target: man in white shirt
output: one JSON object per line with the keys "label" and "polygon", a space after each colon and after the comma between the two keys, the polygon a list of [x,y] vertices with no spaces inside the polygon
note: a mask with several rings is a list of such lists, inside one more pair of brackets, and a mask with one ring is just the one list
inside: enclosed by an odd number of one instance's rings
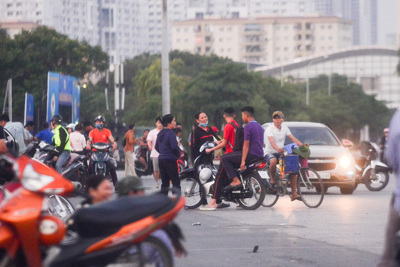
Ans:
{"label": "man in white shirt", "polygon": [[[294,137],[288,127],[282,124],[284,120],[284,114],[280,111],[275,111],[272,116],[273,120],[273,125],[269,126],[266,130],[264,134],[264,140],[265,146],[264,153],[270,165],[270,170],[271,180],[270,182],[274,187],[275,183],[276,166],[279,158],[279,153],[283,153],[284,151],[282,148],[284,145],[286,137],[287,136],[295,143],[299,146],[303,145],[298,139]],[[292,201],[299,198],[296,188],[297,184],[297,174],[291,182],[292,192]]]}
{"label": "man in white shirt", "polygon": [[161,117],[157,117],[155,121],[156,121],[156,128],[150,131],[147,137],[147,142],[148,148],[151,152],[150,157],[152,161],[153,165],[153,172],[156,183],[156,188],[160,187],[159,186],[159,173],[160,175],[159,168],[158,159],[159,153],[154,149],[155,147],[158,133],[162,130],[163,127],[161,121]]}
{"label": "man in white shirt", "polygon": [[81,124],[79,124],[75,126],[75,131],[71,133],[70,134],[70,139],[71,147],[73,152],[83,152],[86,146],[86,141],[85,137],[81,132],[83,129],[83,125]]}

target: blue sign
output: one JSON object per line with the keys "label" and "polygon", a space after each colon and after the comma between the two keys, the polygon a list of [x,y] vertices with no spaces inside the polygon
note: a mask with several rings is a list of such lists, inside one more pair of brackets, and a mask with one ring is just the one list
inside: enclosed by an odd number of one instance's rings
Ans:
{"label": "blue sign", "polygon": [[79,87],[77,79],[75,77],[71,77],[72,83],[72,123],[78,123],[80,118],[80,87]]}
{"label": "blue sign", "polygon": [[70,106],[72,105],[72,101],[73,81],[72,83],[73,77],[61,75],[59,77],[59,103],[62,105],[66,106]]}
{"label": "blue sign", "polygon": [[27,125],[25,124],[29,121],[34,121],[34,99],[33,95],[26,93],[25,96],[25,109],[24,124]]}
{"label": "blue sign", "polygon": [[58,114],[59,112],[59,88],[60,74],[52,72],[48,72],[48,80],[47,101],[47,121],[49,121],[53,115]]}

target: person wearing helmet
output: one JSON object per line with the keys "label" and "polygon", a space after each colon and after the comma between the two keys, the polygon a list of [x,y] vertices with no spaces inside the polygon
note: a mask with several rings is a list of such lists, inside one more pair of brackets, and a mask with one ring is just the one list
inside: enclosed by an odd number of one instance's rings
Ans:
{"label": "person wearing helmet", "polygon": [[51,129],[54,129],[54,134],[51,145],[56,147],[59,152],[59,156],[53,159],[57,161],[55,166],[57,172],[62,173],[62,168],[66,161],[68,161],[70,157],[71,146],[68,131],[61,125],[62,123],[62,118],[61,116],[56,114],[51,117],[50,121],[51,125]]}
{"label": "person wearing helmet", "polygon": [[[89,132],[89,138],[87,142],[87,150],[91,150],[91,144],[102,143],[107,143],[112,142],[113,152],[117,149],[117,144],[114,139],[110,130],[106,128],[104,128],[105,118],[100,115],[95,118],[95,128]],[[116,186],[118,181],[115,168],[114,166],[110,166],[110,173],[114,186]]]}

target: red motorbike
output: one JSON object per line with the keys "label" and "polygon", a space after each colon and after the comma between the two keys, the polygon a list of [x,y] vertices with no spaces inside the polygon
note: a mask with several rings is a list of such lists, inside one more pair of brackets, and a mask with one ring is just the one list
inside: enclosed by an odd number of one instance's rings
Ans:
{"label": "red motorbike", "polygon": [[[21,185],[4,198],[0,205],[0,262],[2,266],[105,266],[115,263],[135,263],[143,265],[156,260],[164,266],[172,266],[172,260],[169,250],[149,234],[165,226],[171,222],[184,205],[184,199],[180,195],[170,198],[164,195],[154,195],[142,197],[126,197],[80,209],[71,216],[69,227],[59,218],[48,213],[48,197],[55,194],[67,196],[74,191],[74,186],[70,181],[64,178],[54,170],[39,162],[24,156],[15,160],[14,168],[16,177]],[[67,230],[72,228],[75,235],[67,235]],[[172,239],[174,245],[180,241]]]}

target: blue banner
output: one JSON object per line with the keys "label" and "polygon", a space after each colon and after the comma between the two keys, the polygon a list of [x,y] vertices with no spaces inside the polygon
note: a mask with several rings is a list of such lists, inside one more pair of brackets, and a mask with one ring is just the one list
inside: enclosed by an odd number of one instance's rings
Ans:
{"label": "blue banner", "polygon": [[60,74],[52,72],[48,72],[48,80],[47,101],[47,121],[49,121],[53,115],[58,114],[59,112],[59,88]]}
{"label": "blue banner", "polygon": [[75,77],[73,77],[61,75],[59,77],[59,104],[62,105],[67,106],[71,106],[72,104],[73,78]]}
{"label": "blue banner", "polygon": [[24,120],[24,124],[25,126],[28,121],[34,121],[34,99],[33,95],[26,93],[25,96],[25,113]]}
{"label": "blue banner", "polygon": [[72,82],[72,123],[76,123],[75,124],[79,123],[80,115],[80,87],[79,87],[77,79],[74,77],[70,77]]}

